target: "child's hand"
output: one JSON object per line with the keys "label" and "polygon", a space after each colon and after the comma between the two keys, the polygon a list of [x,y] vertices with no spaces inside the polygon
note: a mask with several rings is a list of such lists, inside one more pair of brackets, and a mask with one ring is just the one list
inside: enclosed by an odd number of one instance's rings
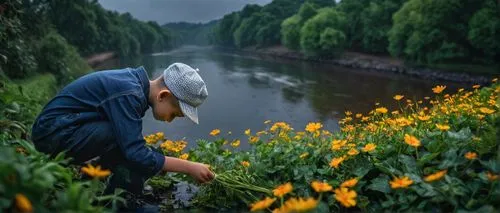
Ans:
{"label": "child's hand", "polygon": [[209,165],[204,164],[195,162],[191,162],[191,164],[189,170],[189,174],[200,183],[205,183],[211,181],[215,176],[213,172],[209,170]]}

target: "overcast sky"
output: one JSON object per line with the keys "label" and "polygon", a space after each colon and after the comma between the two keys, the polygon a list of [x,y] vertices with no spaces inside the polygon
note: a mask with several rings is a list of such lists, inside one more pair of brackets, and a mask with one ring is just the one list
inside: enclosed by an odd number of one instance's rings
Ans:
{"label": "overcast sky", "polygon": [[220,18],[224,15],[241,9],[247,4],[256,4],[265,5],[273,0],[99,0],[99,2],[105,9],[117,11],[121,13],[128,12],[138,19],[147,21],[151,20],[156,21],[160,24],[182,21],[191,22],[206,22]]}

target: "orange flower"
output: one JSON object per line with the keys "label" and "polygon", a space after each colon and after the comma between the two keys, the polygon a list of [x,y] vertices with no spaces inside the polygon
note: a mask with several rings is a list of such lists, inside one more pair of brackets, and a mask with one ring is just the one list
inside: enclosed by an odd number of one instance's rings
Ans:
{"label": "orange flower", "polygon": [[291,198],[285,202],[279,209],[275,209],[272,213],[292,212],[303,212],[315,209],[319,201],[314,199],[315,198],[305,198],[307,199],[301,198]]}
{"label": "orange flower", "polygon": [[315,133],[317,131],[322,128],[322,124],[318,122],[316,123],[310,122],[312,123],[307,124],[305,130],[311,133]]}
{"label": "orange flower", "polygon": [[495,110],[484,107],[482,107],[478,110],[482,113],[485,114],[491,114],[495,112]]}
{"label": "orange flower", "polygon": [[217,136],[220,132],[220,130],[219,129],[215,129],[211,131],[210,134],[212,136]]}
{"label": "orange flower", "polygon": [[180,154],[179,158],[184,160],[188,159],[189,155],[188,153],[185,153],[181,155]]}
{"label": "orange flower", "polygon": [[275,188],[273,191],[274,196],[278,197],[282,197],[287,194],[291,192],[293,189],[293,187],[291,183],[289,182],[286,183],[281,185]]}
{"label": "orange flower", "polygon": [[370,152],[374,150],[375,150],[376,146],[377,147],[376,145],[372,143],[369,143],[365,145],[362,149],[363,152]]}
{"label": "orange flower", "polygon": [[359,154],[359,151],[357,149],[351,148],[348,152],[347,154],[352,156],[355,155]]}
{"label": "orange flower", "polygon": [[329,165],[334,168],[338,168],[341,163],[345,160],[345,157],[339,157],[337,158],[333,158],[330,163]]}
{"label": "orange flower", "polygon": [[341,203],[344,207],[348,207],[347,208],[356,206],[356,200],[357,194],[354,190],[350,190],[347,188],[338,188],[340,189],[335,189],[335,199]]}
{"label": "orange flower", "polygon": [[356,178],[351,178],[351,179],[345,181],[339,186],[343,188],[345,187],[346,188],[354,187],[358,182],[358,179]]}
{"label": "orange flower", "polygon": [[108,170],[102,170],[100,166],[98,166],[94,167],[93,165],[89,164],[88,163],[87,167],[82,167],[81,170],[84,174],[85,173],[90,176],[96,178],[102,178],[106,177],[110,175],[110,171]]}
{"label": "orange flower", "polygon": [[406,133],[404,137],[405,143],[406,143],[411,146],[415,147],[419,147],[421,145],[420,140],[419,140],[415,137],[407,134]]}
{"label": "orange flower", "polygon": [[384,114],[388,112],[388,109],[384,107],[379,107],[381,108],[377,108],[376,107],[375,112],[382,114]]}
{"label": "orange flower", "polygon": [[15,195],[15,204],[17,208],[20,212],[26,213],[29,212],[33,212],[33,208],[31,203],[30,200],[24,195],[19,193]]}
{"label": "orange flower", "polygon": [[314,181],[311,183],[312,188],[317,192],[320,193],[330,191],[332,190],[332,185],[331,187],[328,183],[324,182]]}
{"label": "orange flower", "polygon": [[406,188],[413,183],[413,180],[406,176],[400,178],[394,177],[394,178],[390,183],[392,189],[402,188]]}
{"label": "orange flower", "polygon": [[242,161],[241,164],[243,167],[249,167],[250,165],[251,164],[247,161]]}
{"label": "orange flower", "polygon": [[446,131],[450,129],[450,126],[449,126],[445,124],[441,125],[442,124],[436,124],[436,126],[439,130],[444,131]]}
{"label": "orange flower", "polygon": [[477,89],[480,88],[480,85],[473,85],[472,87],[473,89]]}
{"label": "orange flower", "polygon": [[488,171],[486,174],[487,177],[489,181],[494,181],[499,179],[499,175],[497,175]]}
{"label": "orange flower", "polygon": [[272,198],[266,197],[265,199],[258,201],[250,205],[251,207],[250,211],[252,212],[255,211],[263,210],[267,208],[275,202],[276,198]]}
{"label": "orange flower", "polygon": [[432,89],[434,93],[438,94],[445,90],[446,88],[446,86],[441,86],[439,85],[433,88]]}
{"label": "orange flower", "polygon": [[393,99],[398,101],[402,99],[403,98],[405,97],[402,95],[395,95],[393,98]]}
{"label": "orange flower", "polygon": [[439,171],[435,173],[429,175],[423,178],[427,182],[431,182],[441,179],[447,172],[447,170],[441,170],[443,171]]}
{"label": "orange flower", "polygon": [[469,159],[470,160],[476,159],[477,157],[477,153],[473,152],[468,152],[466,153],[465,154],[465,158]]}

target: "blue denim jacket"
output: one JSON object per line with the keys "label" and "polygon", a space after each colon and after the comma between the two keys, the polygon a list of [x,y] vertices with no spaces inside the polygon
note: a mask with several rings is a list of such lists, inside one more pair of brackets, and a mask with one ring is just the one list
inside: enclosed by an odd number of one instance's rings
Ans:
{"label": "blue denim jacket", "polygon": [[156,174],[162,169],[164,162],[164,156],[145,146],[145,141],[142,135],[142,118],[149,107],[148,101],[149,91],[149,79],[147,73],[143,67],[95,72],[84,76],[67,85],[47,104],[37,118],[32,128],[32,138],[34,142],[41,141],[50,147],[54,148],[60,145],[59,137],[62,140],[80,125],[88,122],[105,120],[110,122],[117,141],[117,145],[132,166],[145,174],[152,175]]}

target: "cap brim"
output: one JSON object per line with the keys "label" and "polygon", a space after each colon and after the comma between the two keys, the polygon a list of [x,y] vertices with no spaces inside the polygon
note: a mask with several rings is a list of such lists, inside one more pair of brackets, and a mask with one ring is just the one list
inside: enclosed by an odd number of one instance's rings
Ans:
{"label": "cap brim", "polygon": [[182,112],[183,112],[184,116],[188,117],[190,120],[197,124],[199,124],[198,117],[197,108],[194,107],[184,102],[179,100],[179,104]]}

